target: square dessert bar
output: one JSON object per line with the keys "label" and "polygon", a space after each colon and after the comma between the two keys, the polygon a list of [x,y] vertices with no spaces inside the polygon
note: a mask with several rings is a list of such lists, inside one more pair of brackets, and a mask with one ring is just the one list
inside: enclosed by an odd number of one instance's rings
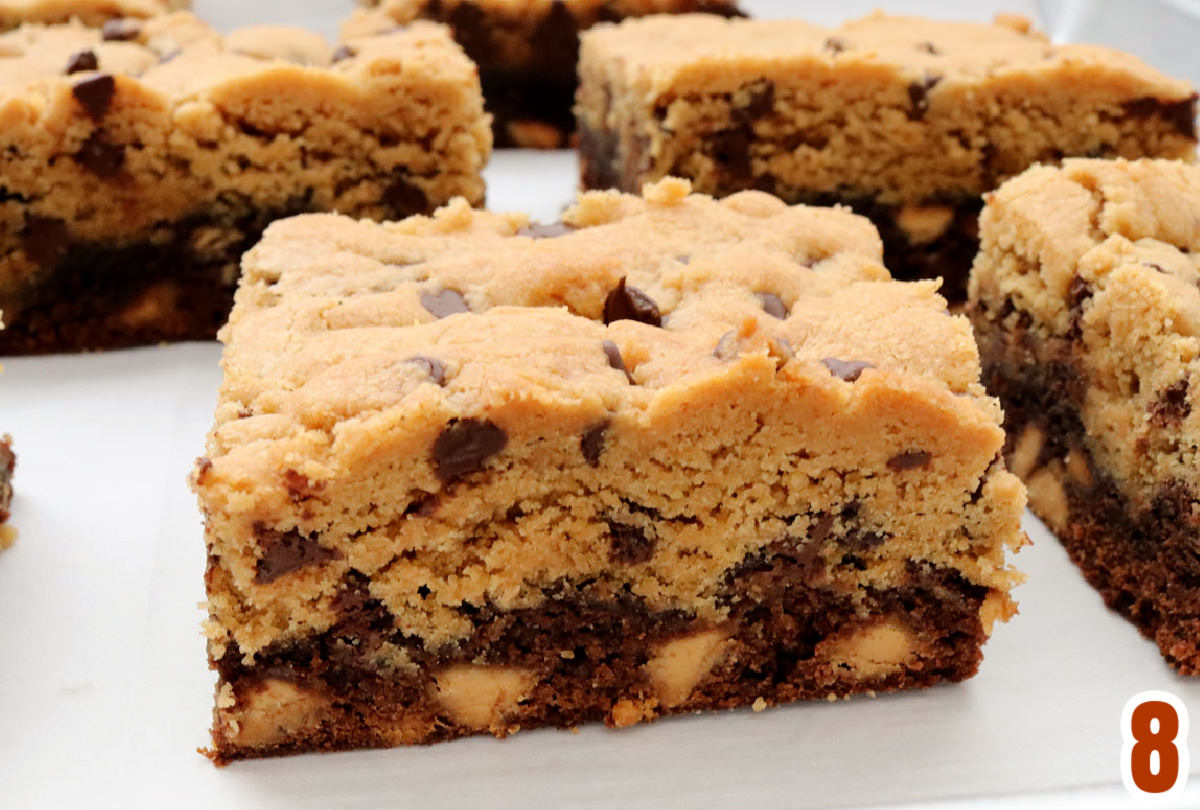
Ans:
{"label": "square dessert bar", "polygon": [[1131,56],[1104,48],[1050,43],[1020,18],[1000,18],[996,24],[953,23],[876,14],[831,30],[798,21],[723,20],[704,16],[647,19],[597,27],[583,36],[578,107],[584,187],[637,191],[644,182],[668,175],[690,177],[698,191],[722,195],[745,189],[770,191],[790,203],[847,204],[872,219],[883,234],[886,266],[899,278],[942,277],[947,298],[961,302],[977,245],[977,217],[981,194],[1037,162],[1056,162],[1065,156],[1184,157],[1194,153],[1196,103],[1190,84],[1167,78]]}
{"label": "square dessert bar", "polygon": [[0,31],[7,31],[26,23],[57,24],[76,20],[85,25],[96,27],[110,25],[110,33],[118,32],[134,21],[190,7],[190,0],[0,0]]}
{"label": "square dessert bar", "polygon": [[0,183],[0,304],[9,326],[0,336],[0,355],[100,348],[177,339],[211,339],[229,314],[241,254],[256,242],[269,221],[296,213],[335,210],[358,217],[397,218],[429,211],[459,195],[479,204],[485,196],[481,170],[490,152],[491,137],[475,68],[441,25],[417,23],[402,31],[345,41],[335,49],[314,33],[260,25],[222,37],[189,14],[182,12],[124,26],[120,36],[78,25],[27,26],[0,36],[0,149],[6,155]]}
{"label": "square dessert bar", "polygon": [[352,19],[349,30],[376,29],[423,19],[447,23],[466,52],[479,65],[487,106],[493,115],[496,144],[504,147],[557,148],[566,146],[576,127],[572,110],[577,83],[578,34],[595,24],[649,15],[700,12],[726,16],[740,16],[737,0],[523,0],[517,4],[508,0],[361,0],[363,6],[377,7]]}
{"label": "square dessert bar", "polygon": [[1159,646],[1165,659],[1182,674],[1200,675],[1200,413],[1192,387],[1200,371],[1200,168],[1178,162],[1069,160],[1060,168],[1035,168],[1005,184],[989,198],[980,219],[982,248],[972,273],[970,310],[980,339],[986,385],[1003,401],[1010,440],[1006,449],[1013,470],[1026,480],[1032,508],[1061,540],[1074,561],[1109,606],[1122,613]]}
{"label": "square dessert bar", "polygon": [[209,654],[218,675],[212,756],[218,761],[280,753],[433,742],[469,734],[600,721],[619,727],[665,714],[923,686],[972,676],[994,622],[1013,612],[1005,551],[1022,543],[1023,488],[1003,467],[999,406],[980,388],[978,355],[967,318],[949,316],[933,282],[893,283],[881,263],[879,237],[867,221],[844,211],[794,207],[756,191],[714,201],[673,179],[647,188],[645,200],[613,193],[586,193],[558,226],[526,226],[524,218],[476,212],[459,200],[433,216],[383,225],[317,214],[276,223],[246,258],[237,304],[225,331],[224,377],[214,429],[193,476],[206,524]]}

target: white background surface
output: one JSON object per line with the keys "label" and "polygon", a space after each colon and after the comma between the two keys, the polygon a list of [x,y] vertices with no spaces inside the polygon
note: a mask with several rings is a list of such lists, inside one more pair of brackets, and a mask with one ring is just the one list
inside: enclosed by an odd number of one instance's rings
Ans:
{"label": "white background surface", "polygon": [[[1180,697],[1200,724],[1200,684],[1173,677],[1152,645],[1103,607],[1036,520],[1026,525],[1036,544],[1016,560],[1031,580],[1018,591],[1022,614],[996,631],[977,679],[920,693],[675,719],[619,732],[591,726],[578,733],[527,731],[505,741],[474,739],[427,748],[301,757],[215,768],[194,751],[207,743],[213,684],[199,631],[204,551],[197,506],[183,483],[209,426],[219,378],[217,345],[195,344],[84,356],[11,360],[0,382],[0,426],[15,436],[19,458],[14,521],[22,534],[16,546],[0,556],[0,808],[51,807],[632,807],[740,806],[806,808],[941,802],[990,809],[1061,806],[1124,807],[1130,803],[1120,788],[1118,718],[1126,698],[1145,689],[1167,689]],[[499,153],[489,170],[489,203],[552,221],[575,190],[573,154]],[[1052,17],[1107,41],[1160,42],[1147,55],[1162,63],[1169,53],[1194,51],[1196,32],[1152,16],[1186,6],[1108,0],[1104,19],[1057,4]],[[339,0],[275,2],[197,0],[200,13],[223,25],[256,20],[285,20],[332,31],[345,7]],[[792,14],[830,22],[868,10],[875,1],[746,3],[761,14]],[[910,2],[884,6],[943,16],[987,18],[995,10],[992,3]],[[1174,806],[1200,807],[1200,777],[1191,792]],[[1190,743],[1191,761],[1200,765],[1200,727]],[[1013,1],[1006,6],[1033,13],[1037,3]]]}

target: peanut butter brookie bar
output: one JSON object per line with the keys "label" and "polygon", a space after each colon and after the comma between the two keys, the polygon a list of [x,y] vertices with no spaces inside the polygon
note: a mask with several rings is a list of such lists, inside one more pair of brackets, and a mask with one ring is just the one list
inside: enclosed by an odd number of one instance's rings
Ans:
{"label": "peanut butter brookie bar", "polygon": [[191,0],[0,0],[0,31],[6,31],[27,23],[56,24],[76,20],[85,25],[96,27],[107,26],[109,34],[113,35],[128,30],[139,20],[189,7]]}
{"label": "peanut butter brookie bar", "polygon": [[517,4],[508,0],[359,0],[365,6],[375,7],[372,11],[358,13],[348,24],[348,31],[381,29],[423,18],[451,25],[456,39],[479,66],[487,107],[493,116],[496,146],[536,148],[565,147],[576,128],[573,113],[580,32],[596,24],[655,14],[708,13],[729,17],[739,15],[737,0],[523,0]]}
{"label": "peanut butter brookie bar", "polygon": [[998,405],[983,390],[968,320],[948,315],[933,283],[893,283],[881,264],[879,237],[867,221],[844,211],[794,207],[755,191],[715,202],[672,179],[647,188],[647,198],[587,193],[557,226],[525,226],[521,217],[474,212],[461,200],[429,217],[384,226],[313,215],[275,224],[246,259],[237,305],[225,332],[224,379],[215,427],[193,477],[206,522],[209,653],[219,678],[213,735],[215,760],[301,751],[433,742],[469,734],[600,721],[619,727],[664,714],[925,686],[972,676],[994,621],[1013,613],[1005,549],[1021,544],[1022,486],[1004,467]]}
{"label": "peanut butter brookie bar", "polygon": [[442,26],[419,22],[402,31],[345,41],[335,49],[314,33],[262,25],[221,36],[189,14],[182,12],[126,25],[119,36],[74,24],[24,27],[0,36],[0,147],[6,157],[0,176],[0,300],[10,328],[0,335],[0,354],[89,349],[180,339],[211,339],[229,313],[240,258],[273,219],[304,212],[335,210],[358,217],[397,218],[430,211],[458,195],[482,203],[485,188],[480,174],[492,142],[475,69]]}
{"label": "peanut butter brookie bar", "polygon": [[1066,156],[1183,157],[1194,153],[1196,104],[1191,85],[1165,77],[1130,55],[1099,47],[1052,44],[1020,18],[999,18],[996,24],[945,22],[877,14],[831,29],[788,20],[724,20],[703,16],[646,19],[596,27],[583,35],[578,109],[584,187],[636,191],[644,182],[668,175],[689,177],[700,192],[722,195],[745,189],[768,190],[788,202],[844,203],[872,219],[883,234],[886,266],[899,278],[943,277],[946,297],[961,302],[976,249],[980,195],[1037,162],[1052,163]]}
{"label": "peanut butter brookie bar", "polygon": [[1027,480],[1032,508],[1058,536],[1079,568],[1106,601],[1157,643],[1167,661],[1183,674],[1200,675],[1200,513],[1195,506],[1200,488],[1200,415],[1191,386],[1200,372],[1200,168],[1178,162],[1070,160],[1060,168],[1035,168],[1005,184],[989,198],[981,217],[982,249],[973,271],[970,304],[984,360],[984,381],[1003,402],[1010,439],[1007,449],[1013,470]]}

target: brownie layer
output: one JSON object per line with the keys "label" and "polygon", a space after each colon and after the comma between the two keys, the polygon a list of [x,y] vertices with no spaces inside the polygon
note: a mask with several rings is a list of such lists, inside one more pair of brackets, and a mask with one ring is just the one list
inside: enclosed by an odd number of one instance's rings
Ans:
{"label": "brownie layer", "polygon": [[[339,599],[341,618],[331,631],[284,648],[266,649],[247,667],[235,645],[214,665],[220,673],[219,693],[230,688],[240,703],[253,702],[255,695],[286,695],[274,729],[248,729],[260,738],[245,746],[236,738],[248,730],[217,711],[212,756],[219,764],[247,757],[433,742],[489,731],[500,736],[523,729],[547,726],[566,728],[598,720],[617,727],[670,714],[918,687],[968,678],[976,672],[986,636],[979,613],[988,589],[968,583],[955,571],[911,563],[903,585],[883,590],[871,588],[854,595],[823,584],[825,571],[812,543],[778,542],[729,573],[725,599],[730,618],[717,627],[679,612],[652,612],[632,594],[594,600],[587,584],[555,587],[540,608],[509,612],[462,607],[476,628],[471,638],[448,650],[428,651],[397,629],[390,613],[366,591],[365,579],[351,574]],[[437,696],[446,684],[440,673],[468,670],[531,674],[519,698],[511,695],[490,727],[462,722]],[[699,668],[684,674],[684,691],[675,696],[654,681],[654,662],[672,642],[680,646],[670,654]],[[918,653],[907,647],[889,661],[886,653],[863,653],[854,647],[874,640],[873,631],[888,639],[911,638]],[[384,645],[403,649],[414,667],[385,672],[370,663]],[[686,648],[711,641],[721,650],[696,657]],[[854,554],[846,553],[842,565],[856,565]]]}
{"label": "brownie layer", "polygon": [[[25,288],[0,299],[9,326],[0,333],[0,356],[38,354],[143,345],[166,341],[212,340],[226,320],[233,303],[240,257],[260,239],[264,230],[272,221],[314,210],[305,198],[297,198],[281,209],[259,210],[245,199],[155,230],[142,241],[125,244],[70,242],[66,224],[56,220],[34,220],[27,226],[23,241],[24,251],[42,266]],[[404,189],[390,194],[395,219],[429,212],[432,208],[418,190],[406,184]]]}
{"label": "brownie layer", "polygon": [[1073,355],[1074,341],[1060,338],[1042,339],[1029,334],[1029,316],[1011,311],[994,320],[978,309],[973,315],[982,355],[984,383],[1004,404],[1007,435],[1006,453],[1012,469],[1028,481],[1031,508],[1050,524],[1087,581],[1100,592],[1106,604],[1128,618],[1146,637],[1156,641],[1166,661],[1183,675],[1200,675],[1200,518],[1193,509],[1198,495],[1180,480],[1166,483],[1149,503],[1123,495],[1113,479],[1094,464],[1080,412],[1086,393],[1086,380]]}

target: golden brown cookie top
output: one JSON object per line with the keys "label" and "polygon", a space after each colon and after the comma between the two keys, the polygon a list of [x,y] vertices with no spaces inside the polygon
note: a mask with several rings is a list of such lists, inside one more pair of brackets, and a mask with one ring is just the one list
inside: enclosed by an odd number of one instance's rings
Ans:
{"label": "golden brown cookie top", "polygon": [[67,22],[73,19],[89,26],[99,27],[111,23],[110,33],[117,33],[125,27],[117,21],[126,20],[130,22],[163,14],[176,10],[188,8],[191,0],[0,0],[0,31],[14,28],[26,23],[54,24]]}
{"label": "golden brown cookie top", "polygon": [[832,29],[797,20],[728,20],[706,15],[655,17],[596,27],[584,35],[587,42],[613,60],[622,60],[627,82],[659,88],[696,84],[737,67],[736,78],[743,82],[748,71],[767,79],[784,79],[797,68],[835,70],[842,76],[859,73],[865,81],[877,80],[881,73],[896,73],[906,80],[944,83],[948,87],[1000,81],[1021,82],[1036,76],[1064,78],[1086,73],[1112,81],[1115,94],[1184,100],[1192,93],[1189,83],[1170,79],[1132,56],[1112,49],[1086,45],[1054,45],[1021,18],[1003,17],[993,24],[941,21],[876,13]]}

